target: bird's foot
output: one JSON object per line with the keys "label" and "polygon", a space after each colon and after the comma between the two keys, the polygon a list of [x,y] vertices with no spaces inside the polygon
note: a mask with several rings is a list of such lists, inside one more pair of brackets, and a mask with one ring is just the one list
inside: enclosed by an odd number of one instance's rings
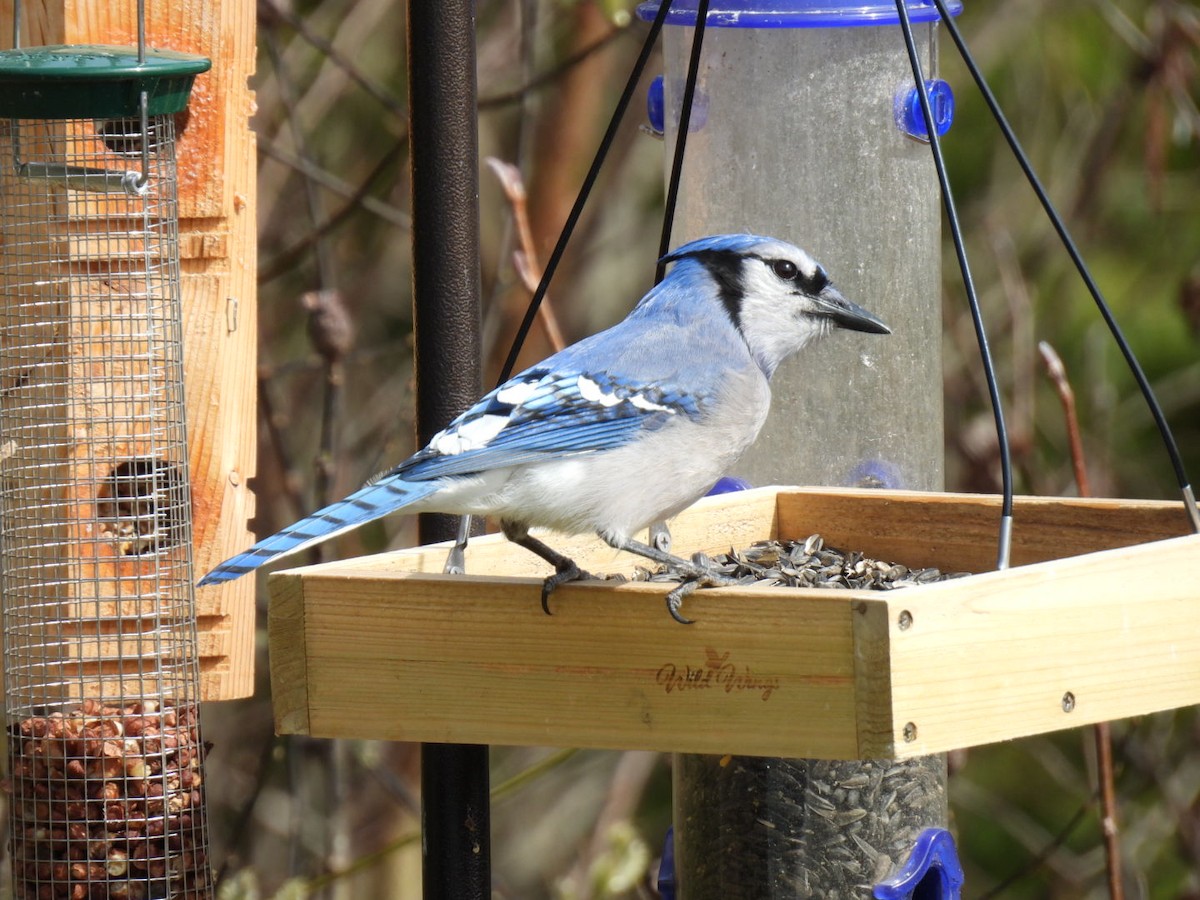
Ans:
{"label": "bird's foot", "polygon": [[737,579],[719,573],[711,569],[707,559],[700,554],[695,554],[688,569],[680,568],[685,579],[665,597],[668,612],[674,620],[682,624],[694,624],[694,620],[685,617],[681,611],[683,600],[699,588],[733,586],[739,583]]}
{"label": "bird's foot", "polygon": [[571,559],[566,559],[556,567],[556,572],[543,581],[541,596],[541,605],[544,612],[548,615],[552,615],[549,605],[550,594],[561,585],[575,581],[588,580],[602,580],[604,576],[596,576],[580,568]]}

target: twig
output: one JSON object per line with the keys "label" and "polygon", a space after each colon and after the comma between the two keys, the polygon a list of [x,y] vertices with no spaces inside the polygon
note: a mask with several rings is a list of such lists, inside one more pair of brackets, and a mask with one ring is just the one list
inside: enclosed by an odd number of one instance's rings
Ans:
{"label": "twig", "polygon": [[[527,194],[520,171],[517,167],[495,157],[488,157],[484,160],[496,175],[511,206],[520,249],[513,251],[514,266],[526,289],[532,294],[537,290],[542,274],[542,268],[538,259],[527,213]],[[555,351],[563,349],[565,344],[561,329],[551,303],[547,295],[538,310],[538,317],[545,331],[548,340]]]}
{"label": "twig", "polygon": [[337,453],[335,425],[337,421],[344,380],[344,360],[354,343],[354,327],[340,292],[333,289],[306,292],[301,298],[301,305],[309,312],[308,331],[311,342],[323,361],[324,386],[319,448],[316,464],[315,492],[317,505],[323,507],[332,501],[332,488],[334,477],[334,462]]}
{"label": "twig", "polygon": [[1114,900],[1123,900],[1124,896],[1121,863],[1121,855],[1115,791],[1111,728],[1109,722],[1099,722],[1092,727],[1097,759],[1101,812],[1101,825],[1105,849],[1106,870],[1110,897]]}
{"label": "twig", "polygon": [[[258,802],[273,772],[272,761],[277,748],[281,745],[282,738],[274,734],[270,734],[262,746],[253,784],[234,816],[232,826],[228,830],[230,848],[240,848]],[[214,876],[214,892],[219,894],[221,886],[228,874],[230,865],[236,854],[236,850],[228,854]]]}
{"label": "twig", "polygon": [[273,372],[266,364],[259,366],[257,381],[257,397],[262,420],[266,427],[270,445],[278,462],[277,469],[282,475],[283,494],[292,506],[292,517],[297,518],[305,513],[309,508],[301,492],[299,474],[293,460],[281,427],[282,415],[276,411],[269,385]]}
{"label": "twig", "polygon": [[[376,850],[358,857],[346,867],[311,878],[301,889],[301,896],[309,896],[344,878],[370,869],[392,853],[419,842],[421,837],[420,830],[403,834]],[[538,762],[501,783],[492,787],[489,792],[490,801],[494,802],[518,789],[548,771],[567,761],[578,752],[574,747],[556,751]]]}
{"label": "twig", "polygon": [[[1098,790],[1109,894],[1112,900],[1124,900],[1121,870],[1121,855],[1110,723],[1100,722],[1092,727],[1097,763]],[[1055,386],[1062,404],[1066,423],[1071,457],[1079,496],[1088,498],[1091,494],[1077,418],[1074,395],[1060,357],[1048,342],[1041,341],[1038,348],[1050,378]]]}
{"label": "twig", "polygon": [[621,26],[614,29],[592,43],[584,47],[545,72],[530,79],[524,84],[513,90],[480,98],[478,108],[482,111],[500,108],[522,101],[527,94],[537,91],[558,79],[574,67],[627,32],[629,26]]}
{"label": "twig", "polygon": [[646,786],[661,759],[660,754],[647,751],[625,751],[613,773],[606,801],[597,818],[586,850],[581,854],[572,870],[561,882],[572,886],[580,900],[592,900],[595,886],[588,882],[588,873],[605,849],[614,826],[632,819],[644,795]]}
{"label": "twig", "polygon": [[379,175],[392,170],[407,144],[407,131],[396,139],[383,158],[368,174],[362,184],[356,186],[310,161],[260,138],[257,146],[261,153],[302,174],[309,179],[330,191],[351,201],[351,206],[358,206],[390,224],[406,229],[411,227],[411,218],[407,212],[382,200],[369,195],[369,190]]}
{"label": "twig", "polygon": [[1067,378],[1064,365],[1053,347],[1046,340],[1038,343],[1038,349],[1049,376],[1057,391],[1063,407],[1070,453],[1078,492],[1081,497],[1091,496],[1090,485],[1086,469],[1085,459],[1076,411],[1074,392]]}
{"label": "twig", "polygon": [[402,100],[365,74],[354,62],[344,55],[327,39],[311,30],[302,17],[292,12],[273,0],[258,0],[258,17],[261,24],[268,27],[282,21],[342,71],[356,84],[388,110],[402,120],[407,118],[407,106]]}
{"label": "twig", "polygon": [[[349,197],[348,202],[323,222],[313,227],[306,235],[291,246],[281,251],[259,269],[258,283],[263,284],[292,271],[297,261],[305,255],[315,243],[344,222],[358,209],[362,208],[401,227],[411,228],[411,220],[407,215],[368,195],[376,179],[384,173],[392,170],[407,145],[407,132],[399,137],[393,145]],[[282,152],[268,145],[259,145],[263,152],[290,165],[293,158],[285,158]],[[301,170],[315,180],[319,180],[306,164]],[[323,181],[323,185],[338,193],[338,188]],[[324,171],[317,168],[317,173]]]}
{"label": "twig", "polygon": [[1085,801],[1063,827],[1030,863],[1007,877],[990,889],[979,895],[977,900],[992,900],[1003,895],[1004,891],[1044,864],[1058,848],[1062,846],[1084,819],[1091,805],[1091,800]]}

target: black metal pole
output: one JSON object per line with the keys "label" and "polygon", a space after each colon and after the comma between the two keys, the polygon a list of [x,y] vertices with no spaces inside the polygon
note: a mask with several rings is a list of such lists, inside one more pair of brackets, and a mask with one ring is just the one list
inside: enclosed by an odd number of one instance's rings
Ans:
{"label": "black metal pole", "polygon": [[[409,0],[407,28],[412,199],[414,329],[418,435],[422,445],[479,396],[481,382],[478,169],[476,90],[475,15],[473,0]],[[490,896],[490,829],[488,749],[485,745],[422,745],[423,896],[428,900],[484,900]],[[421,517],[420,536],[422,543],[455,538],[457,518],[428,515]]]}

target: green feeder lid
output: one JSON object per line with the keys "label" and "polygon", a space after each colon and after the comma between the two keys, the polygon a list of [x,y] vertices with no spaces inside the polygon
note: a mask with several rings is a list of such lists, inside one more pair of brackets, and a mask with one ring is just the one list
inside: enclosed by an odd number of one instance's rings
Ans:
{"label": "green feeder lid", "polygon": [[169,115],[181,112],[186,108],[194,76],[211,68],[211,61],[206,57],[164,50],[147,50],[144,61],[139,62],[137,48],[94,45],[62,45],[0,51],[0,118],[68,119],[73,118],[126,118],[140,116],[140,93],[147,92],[149,115]]}

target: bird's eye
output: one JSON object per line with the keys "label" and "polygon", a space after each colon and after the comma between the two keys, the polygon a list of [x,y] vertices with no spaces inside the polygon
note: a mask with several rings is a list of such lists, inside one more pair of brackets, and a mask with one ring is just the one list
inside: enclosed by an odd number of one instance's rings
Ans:
{"label": "bird's eye", "polygon": [[796,265],[792,261],[784,259],[772,261],[771,265],[773,272],[780,278],[784,280],[791,280],[796,277],[798,270]]}

